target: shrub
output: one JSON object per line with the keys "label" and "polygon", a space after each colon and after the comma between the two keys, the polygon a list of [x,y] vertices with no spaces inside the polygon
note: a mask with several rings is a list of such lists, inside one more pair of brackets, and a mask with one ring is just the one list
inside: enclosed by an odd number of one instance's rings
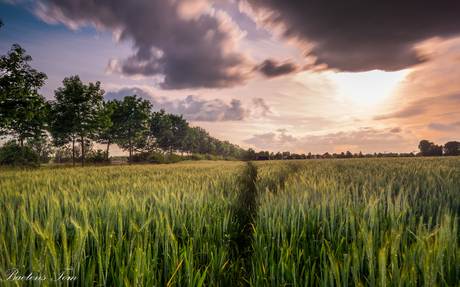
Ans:
{"label": "shrub", "polygon": [[104,151],[100,149],[99,149],[95,152],[93,152],[88,155],[88,157],[85,157],[85,161],[88,163],[111,163],[107,156],[107,152]]}
{"label": "shrub", "polygon": [[133,162],[138,162],[136,163],[143,162],[147,162],[148,160],[148,158],[150,154],[149,152],[140,152],[133,155]]}
{"label": "shrub", "polygon": [[[182,161],[182,157],[179,155],[177,155],[173,153],[173,161],[171,162],[176,163]],[[169,158],[168,159],[169,161]]]}
{"label": "shrub", "polygon": [[191,160],[196,161],[205,159],[200,155],[195,153],[194,153],[190,155],[185,157],[186,160]]}
{"label": "shrub", "polygon": [[218,156],[214,156],[209,154],[207,154],[203,156],[206,158],[204,159],[209,160],[217,161],[219,160],[223,160],[223,158]]}
{"label": "shrub", "polygon": [[21,146],[15,142],[7,142],[4,146],[0,148],[0,165],[5,165],[13,167],[30,167],[35,168],[40,167],[40,159],[39,155],[28,146],[24,146],[24,150],[21,152]]}
{"label": "shrub", "polygon": [[169,163],[169,159],[166,159],[164,155],[159,153],[152,153],[147,157],[147,161],[150,163],[154,163],[161,164]]}

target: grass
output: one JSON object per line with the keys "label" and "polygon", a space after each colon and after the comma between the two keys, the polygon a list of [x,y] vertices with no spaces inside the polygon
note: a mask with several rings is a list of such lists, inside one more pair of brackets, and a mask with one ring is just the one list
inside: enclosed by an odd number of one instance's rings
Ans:
{"label": "grass", "polygon": [[[444,158],[315,160],[258,162],[251,164],[236,162],[183,162],[172,165],[155,165],[60,168],[52,167],[36,170],[2,170],[0,174],[0,277],[2,286],[457,286],[460,281],[460,253],[458,223],[460,207],[460,163],[458,158]],[[15,270],[18,276],[33,276],[44,280],[8,279]]]}

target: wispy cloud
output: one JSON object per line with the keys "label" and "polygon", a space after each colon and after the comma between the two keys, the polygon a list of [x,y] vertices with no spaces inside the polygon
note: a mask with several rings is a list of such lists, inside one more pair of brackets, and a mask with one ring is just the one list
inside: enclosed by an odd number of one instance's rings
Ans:
{"label": "wispy cloud", "polygon": [[429,129],[431,129],[437,131],[448,131],[446,132],[453,131],[457,131],[456,125],[454,124],[443,124],[435,123],[431,123],[428,125]]}

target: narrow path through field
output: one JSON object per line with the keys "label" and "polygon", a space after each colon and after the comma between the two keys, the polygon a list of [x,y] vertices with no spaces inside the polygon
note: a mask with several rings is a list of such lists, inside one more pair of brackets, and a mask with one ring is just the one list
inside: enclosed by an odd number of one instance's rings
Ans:
{"label": "narrow path through field", "polygon": [[251,243],[253,231],[253,222],[257,211],[256,206],[257,188],[256,190],[257,172],[257,168],[249,161],[242,172],[239,179],[240,188],[237,205],[235,207],[235,214],[238,220],[241,232],[233,239],[237,246],[238,257],[241,261],[242,268],[244,269],[244,276],[239,278],[235,278],[235,282],[237,286],[244,286],[249,285],[248,283],[250,279],[252,271],[251,261],[252,251],[252,247]]}

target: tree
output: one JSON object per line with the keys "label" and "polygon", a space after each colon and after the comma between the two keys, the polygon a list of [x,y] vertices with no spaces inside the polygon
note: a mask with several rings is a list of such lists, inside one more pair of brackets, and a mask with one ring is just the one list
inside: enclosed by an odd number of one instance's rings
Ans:
{"label": "tree", "polygon": [[[48,131],[51,133],[53,145],[60,149],[69,143],[72,143],[72,156],[73,166],[75,166],[75,161],[76,157],[75,150],[75,142],[77,138],[76,132],[73,126],[74,124],[74,119],[71,110],[65,110],[63,106],[66,105],[63,103],[52,102],[50,105],[48,117]],[[57,158],[62,158],[59,154]],[[57,161],[60,163],[60,160]]]}
{"label": "tree", "polygon": [[[79,139],[83,144],[87,137],[92,136],[100,130],[110,127],[112,123],[110,117],[111,110],[105,109],[103,105],[104,101],[103,98],[104,90],[100,90],[100,82],[90,83],[89,86],[84,85],[78,76],[66,77],[63,81],[63,87],[59,87],[55,92],[55,102],[52,103],[50,125],[50,131],[53,137],[59,144],[64,144],[72,140],[73,149],[75,153],[75,139]],[[81,161],[83,167],[85,162],[85,154],[84,145],[81,145],[82,158]],[[74,156],[74,166],[75,164],[75,155]]]}
{"label": "tree", "polygon": [[162,139],[170,129],[170,123],[168,118],[167,117],[164,109],[162,109],[158,112],[154,112],[149,119],[149,127],[148,136],[153,138],[152,143],[153,141],[153,147],[156,153],[158,152],[158,148],[160,148],[160,142]]}
{"label": "tree", "polygon": [[44,130],[46,119],[46,102],[44,97],[38,94],[38,90],[43,86],[47,76],[43,73],[31,68],[28,62],[32,60],[31,56],[25,54],[25,50],[19,44],[14,44],[8,54],[0,56],[0,135],[12,135],[17,137],[20,141],[22,152],[24,149],[24,139],[41,136]]}
{"label": "tree", "polygon": [[194,144],[191,143],[187,144],[191,147],[190,151],[193,153],[198,153],[202,155],[206,153],[207,148],[206,148],[210,136],[209,135],[203,128],[196,126],[198,127],[193,127],[189,133],[189,140],[187,141],[194,141]]}
{"label": "tree", "polygon": [[63,162],[64,163],[69,162],[70,158],[72,158],[73,150],[66,146],[61,146],[63,147],[56,148],[55,151],[55,159],[54,161],[55,163],[59,163]]}
{"label": "tree", "polygon": [[110,144],[115,143],[118,138],[118,131],[122,120],[121,118],[122,112],[120,108],[120,101],[116,100],[111,101],[103,103],[103,107],[109,115],[110,120],[113,124],[109,127],[100,127],[95,135],[93,135],[93,139],[98,143],[103,144],[107,144],[107,151],[106,149],[107,159],[105,160],[109,161],[109,150]]}
{"label": "tree", "polygon": [[448,141],[444,146],[444,154],[448,156],[455,156],[459,155],[460,146],[460,142],[456,141]]}
{"label": "tree", "polygon": [[434,145],[430,148],[429,152],[429,156],[442,156],[443,154],[443,146],[441,145]]}
{"label": "tree", "polygon": [[164,129],[159,131],[157,139],[158,143],[161,148],[165,150],[169,150],[170,156],[170,160],[173,161],[173,150],[178,150],[183,149],[186,145],[190,127],[182,115],[178,116],[173,114],[166,114],[165,115],[163,111],[163,116],[162,125]]}
{"label": "tree", "polygon": [[28,139],[26,145],[28,146],[38,154],[40,158],[41,163],[48,163],[50,158],[50,156],[54,151],[54,150],[53,146],[48,137],[49,136],[45,136],[34,138]]}
{"label": "tree", "polygon": [[255,160],[255,151],[251,148],[250,148],[245,152],[244,159],[244,160],[249,161]]}
{"label": "tree", "polygon": [[434,143],[427,140],[421,140],[418,147],[422,156],[429,156],[430,154],[430,150],[434,145]]}
{"label": "tree", "polygon": [[115,108],[118,121],[116,132],[118,145],[124,150],[129,150],[129,164],[132,165],[133,141],[137,139],[143,135],[145,131],[147,131],[149,127],[149,120],[151,113],[152,105],[148,100],[144,100],[141,98],[137,98],[137,94],[132,96],[125,96],[122,102],[119,102],[119,106]]}
{"label": "tree", "polygon": [[199,135],[198,131],[194,128],[189,128],[188,132],[188,136],[185,143],[184,150],[189,152],[192,153],[197,153],[200,142],[199,141]]}
{"label": "tree", "polygon": [[38,154],[33,151],[30,147],[26,146],[22,148],[17,144],[16,140],[10,140],[3,145],[0,149],[0,165],[5,165],[15,167],[40,167],[40,162]]}

